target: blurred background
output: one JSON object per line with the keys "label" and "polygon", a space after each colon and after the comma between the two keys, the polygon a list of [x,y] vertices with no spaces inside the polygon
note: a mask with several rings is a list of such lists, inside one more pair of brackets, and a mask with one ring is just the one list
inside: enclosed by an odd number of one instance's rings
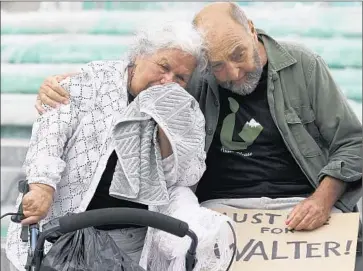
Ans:
{"label": "blurred background", "polygon": [[[82,64],[95,60],[116,59],[121,58],[127,48],[135,29],[143,24],[153,21],[176,18],[192,20],[194,14],[207,2],[47,2],[12,2],[1,2],[1,214],[10,211],[14,204],[17,194],[17,181],[24,176],[21,169],[31,132],[31,126],[37,115],[34,106],[36,94],[41,83],[47,76],[66,72],[77,71]],[[261,28],[278,40],[294,40],[304,44],[321,55],[330,67],[332,73],[360,120],[362,119],[362,4],[358,2],[316,2],[312,3],[290,2],[281,3],[261,2],[238,2],[244,9],[257,28]],[[7,221],[2,221],[1,236],[6,236]]]}

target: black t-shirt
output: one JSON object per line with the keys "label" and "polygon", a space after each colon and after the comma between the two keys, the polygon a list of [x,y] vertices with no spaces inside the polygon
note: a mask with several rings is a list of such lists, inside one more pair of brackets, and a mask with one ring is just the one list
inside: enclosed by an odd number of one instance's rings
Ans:
{"label": "black t-shirt", "polygon": [[313,192],[313,188],[289,152],[271,116],[267,99],[267,65],[266,63],[259,83],[255,91],[248,95],[242,96],[220,87],[219,91],[220,99],[220,112],[218,124],[206,161],[207,169],[198,186],[196,193],[200,202],[217,198],[240,198],[265,197],[275,198],[279,197],[306,196]]}
{"label": "black t-shirt", "polygon": [[[149,206],[141,204],[125,200],[118,199],[109,195],[109,189],[112,181],[116,166],[117,162],[117,155],[115,151],[113,151],[108,161],[98,186],[94,195],[91,201],[88,206],[87,210],[91,210],[104,208],[121,207],[147,209]],[[133,227],[138,227],[134,225],[129,225],[124,224],[120,225],[108,225],[96,227],[99,229],[104,230],[120,229],[122,228]]]}

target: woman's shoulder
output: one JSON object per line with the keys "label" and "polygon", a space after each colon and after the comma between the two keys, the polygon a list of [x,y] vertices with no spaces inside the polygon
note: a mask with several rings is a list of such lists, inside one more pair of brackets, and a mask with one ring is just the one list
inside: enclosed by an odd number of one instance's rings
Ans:
{"label": "woman's shoulder", "polygon": [[83,67],[82,68],[82,72],[93,72],[95,75],[100,74],[106,74],[113,75],[116,73],[121,74],[123,75],[125,70],[127,66],[127,62],[123,60],[100,60],[96,61],[93,61],[88,63]]}
{"label": "woman's shoulder", "polygon": [[96,92],[99,94],[97,95],[108,93],[117,89],[122,88],[125,83],[125,76],[128,76],[125,72],[127,67],[127,62],[120,60],[112,61],[108,60],[106,61],[94,61],[87,64],[85,69],[83,69],[83,73],[88,76],[91,80]]}
{"label": "woman's shoulder", "polygon": [[86,64],[81,68],[81,72],[67,78],[60,83],[60,86],[64,88],[70,95],[72,101],[79,107],[83,107],[86,105],[90,105],[95,103],[98,97],[105,95],[108,95],[112,92],[119,93],[118,89],[123,86],[123,81],[124,71],[127,66],[124,61],[120,60],[118,61],[93,61]]}
{"label": "woman's shoulder", "polygon": [[125,71],[127,66],[127,62],[120,60],[110,61],[112,60],[93,61],[86,64],[81,67],[80,73],[70,77],[63,81],[62,83],[66,88],[70,88],[69,91],[72,96],[83,96],[81,92],[84,92],[85,89],[88,94],[92,92],[96,95],[101,95],[109,92],[119,88],[124,84],[125,75]]}

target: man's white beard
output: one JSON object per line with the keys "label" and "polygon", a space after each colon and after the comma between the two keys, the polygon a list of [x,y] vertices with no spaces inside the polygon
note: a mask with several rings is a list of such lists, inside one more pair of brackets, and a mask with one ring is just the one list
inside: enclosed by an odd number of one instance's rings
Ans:
{"label": "man's white beard", "polygon": [[222,87],[227,89],[235,93],[243,96],[251,94],[256,88],[262,75],[263,69],[257,48],[255,46],[254,51],[254,60],[256,67],[256,71],[252,72],[246,73],[244,78],[245,80],[241,85],[237,85],[233,84],[234,83],[230,81],[228,82],[219,82],[219,83]]}

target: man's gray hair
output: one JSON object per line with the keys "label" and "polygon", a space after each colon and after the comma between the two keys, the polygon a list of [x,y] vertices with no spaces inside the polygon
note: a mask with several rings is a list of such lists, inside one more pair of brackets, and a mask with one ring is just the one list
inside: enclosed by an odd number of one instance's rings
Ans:
{"label": "man's gray hair", "polygon": [[177,21],[172,22],[168,21],[167,22],[149,25],[138,31],[130,47],[128,56],[131,63],[135,61],[138,56],[144,56],[151,55],[162,49],[179,49],[195,57],[197,61],[197,65],[200,70],[205,70],[207,63],[207,59],[203,36],[201,34],[192,24],[191,22]]}

